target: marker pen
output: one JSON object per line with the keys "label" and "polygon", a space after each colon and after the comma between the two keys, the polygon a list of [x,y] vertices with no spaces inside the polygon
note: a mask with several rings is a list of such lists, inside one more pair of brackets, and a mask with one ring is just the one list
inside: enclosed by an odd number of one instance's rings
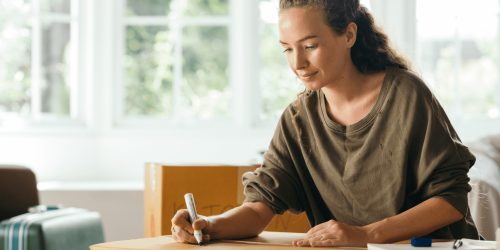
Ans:
{"label": "marker pen", "polygon": [[[187,193],[184,197],[191,221],[191,223],[193,223],[198,219],[197,215],[197,211],[195,205],[194,199],[192,194],[191,193]],[[202,245],[202,234],[201,230],[194,230],[194,236],[200,246]]]}

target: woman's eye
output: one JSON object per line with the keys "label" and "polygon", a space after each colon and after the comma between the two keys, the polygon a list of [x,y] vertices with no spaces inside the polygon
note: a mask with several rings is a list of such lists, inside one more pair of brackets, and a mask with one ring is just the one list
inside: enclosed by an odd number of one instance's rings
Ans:
{"label": "woman's eye", "polygon": [[[305,49],[314,49],[318,46],[306,46]],[[292,49],[290,48],[288,49],[286,49],[282,52],[284,53],[292,51]]]}

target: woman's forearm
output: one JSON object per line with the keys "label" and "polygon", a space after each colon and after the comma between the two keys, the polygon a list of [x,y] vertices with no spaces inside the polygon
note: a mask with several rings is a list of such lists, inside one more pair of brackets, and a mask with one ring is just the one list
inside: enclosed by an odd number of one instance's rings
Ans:
{"label": "woman's forearm", "polygon": [[260,234],[269,224],[272,220],[275,214],[269,206],[260,202],[256,202],[252,203],[244,203],[243,205],[228,211],[220,215],[207,217],[211,221],[213,227],[210,234],[210,239],[229,239],[250,237]]}
{"label": "woman's forearm", "polygon": [[456,208],[444,200],[439,198],[431,198],[418,205],[400,214],[366,226],[364,228],[367,232],[372,243],[390,243],[409,239],[415,237],[419,237],[430,233],[438,229],[453,223],[464,217]]}

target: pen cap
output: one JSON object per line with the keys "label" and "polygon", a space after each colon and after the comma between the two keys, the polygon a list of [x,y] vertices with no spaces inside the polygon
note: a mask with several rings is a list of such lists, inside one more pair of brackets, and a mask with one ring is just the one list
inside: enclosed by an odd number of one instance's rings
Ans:
{"label": "pen cap", "polygon": [[185,198],[186,206],[188,210],[191,222],[192,223],[197,220],[197,212],[193,196],[191,193],[187,193],[184,197]]}
{"label": "pen cap", "polygon": [[430,247],[432,244],[432,239],[430,238],[412,238],[411,241],[411,245],[415,247]]}

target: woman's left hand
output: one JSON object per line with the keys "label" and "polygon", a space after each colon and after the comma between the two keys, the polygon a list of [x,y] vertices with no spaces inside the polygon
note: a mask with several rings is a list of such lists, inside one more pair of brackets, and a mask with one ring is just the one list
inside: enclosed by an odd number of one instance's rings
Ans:
{"label": "woman's left hand", "polygon": [[334,220],[330,220],[330,221],[320,224],[310,229],[304,238],[297,240],[292,241],[293,246],[329,246],[352,247],[366,247],[369,240],[369,236],[365,229],[361,227],[356,227],[341,223]]}

